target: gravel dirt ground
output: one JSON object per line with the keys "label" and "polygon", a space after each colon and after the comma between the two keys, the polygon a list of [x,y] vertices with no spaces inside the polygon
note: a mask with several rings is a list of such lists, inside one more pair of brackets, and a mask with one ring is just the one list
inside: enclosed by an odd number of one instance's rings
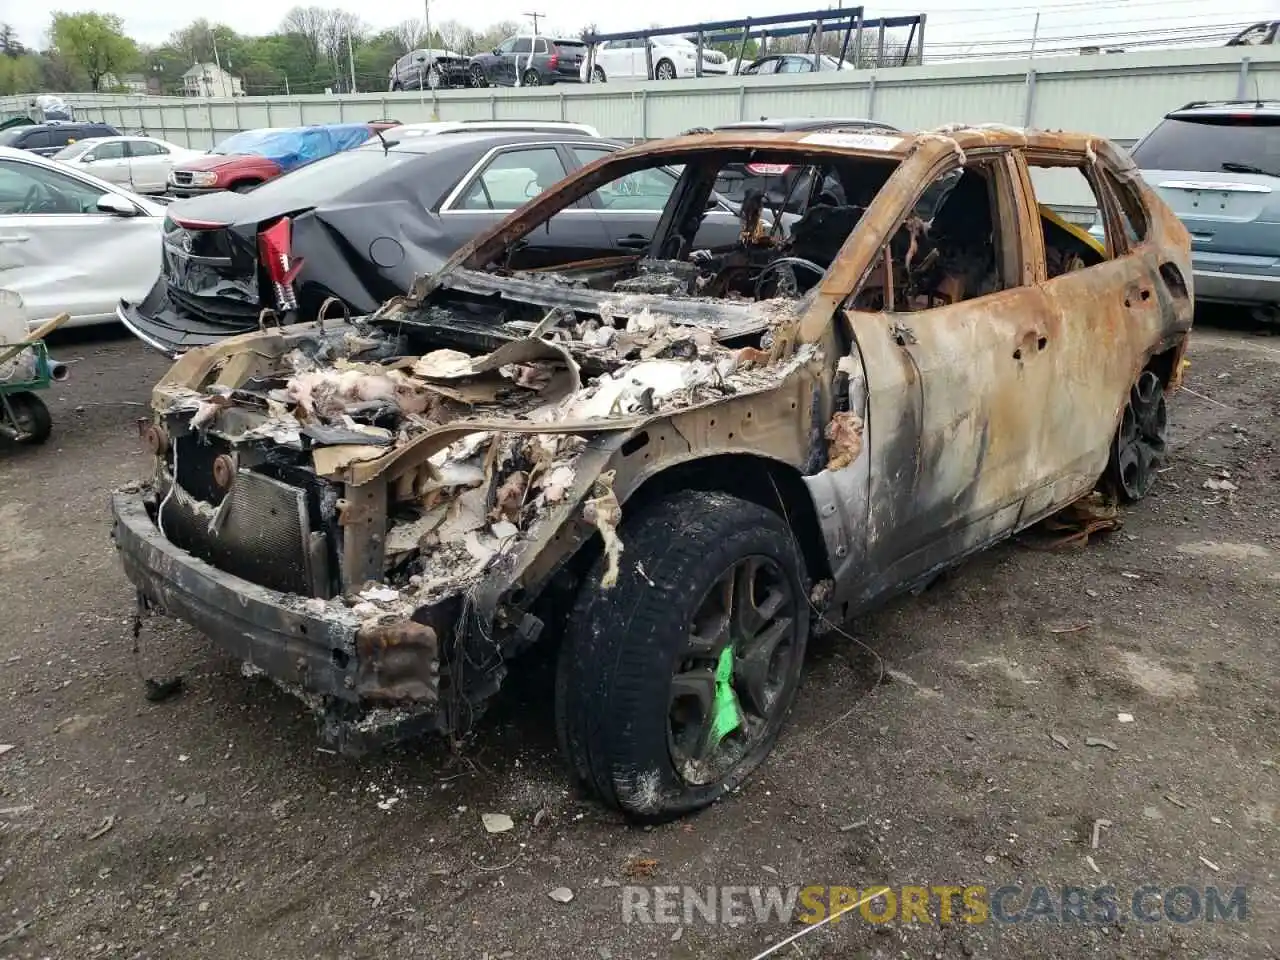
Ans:
{"label": "gravel dirt ground", "polygon": [[[151,620],[132,656],[133,597],[109,542],[107,491],[147,470],[133,426],[165,361],[117,334],[60,341],[55,353],[75,362],[71,380],[49,393],[56,435],[43,449],[0,448],[0,689],[0,805],[0,957],[398,957],[749,958],[803,928],[791,920],[623,924],[623,885],[1020,885],[1005,910],[1021,909],[1034,885],[1116,886],[1122,911],[1139,885],[1248,888],[1244,920],[977,923],[869,923],[855,913],[772,955],[782,957],[1275,957],[1280,955],[1280,836],[1278,832],[1280,607],[1280,338],[1200,325],[1184,390],[1170,407],[1175,448],[1152,497],[1124,512],[1124,527],[1079,549],[1049,549],[1035,536],[998,547],[958,568],[920,596],[904,598],[813,649],[806,686],[774,757],[734,797],[687,821],[642,831],[571,791],[554,749],[548,660],[533,658],[472,739],[456,751],[435,740],[352,762],[317,750],[313,723],[297,701],[254,679],[181,624]],[[143,699],[142,676],[185,674],[185,691],[162,704]],[[514,829],[487,834],[482,813],[510,814]],[[1237,490],[1206,490],[1205,480],[1228,478]],[[565,904],[548,895],[562,886],[574,894]]]}

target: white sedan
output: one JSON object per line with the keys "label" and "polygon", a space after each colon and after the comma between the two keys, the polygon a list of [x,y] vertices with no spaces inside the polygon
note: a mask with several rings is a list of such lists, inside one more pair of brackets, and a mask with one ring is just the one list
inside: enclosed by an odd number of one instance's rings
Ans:
{"label": "white sedan", "polygon": [[[597,82],[628,79],[650,79],[644,39],[602,41],[596,48],[592,81]],[[653,70],[653,79],[666,80],[696,76],[697,44],[680,35],[650,38]],[[730,69],[727,56],[704,45],[702,60],[702,72],[704,76],[726,76]],[[588,59],[584,61],[582,80],[586,80],[585,72]]]}
{"label": "white sedan", "polygon": [[117,136],[83,139],[67,146],[52,156],[57,161],[138,193],[164,193],[167,188],[168,177],[174,166],[204,154],[204,151],[189,149],[163,140],[144,136]]}
{"label": "white sedan", "polygon": [[0,147],[0,288],[17,293],[32,327],[63,312],[71,314],[71,327],[116,321],[115,309],[122,298],[136,303],[148,293],[159,275],[165,205],[31,152]]}

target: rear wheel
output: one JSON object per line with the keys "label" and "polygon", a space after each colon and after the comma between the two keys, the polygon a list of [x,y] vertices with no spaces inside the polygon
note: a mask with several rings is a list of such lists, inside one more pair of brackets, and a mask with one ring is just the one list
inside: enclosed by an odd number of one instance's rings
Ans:
{"label": "rear wheel", "polygon": [[606,74],[600,66],[595,66],[593,69],[593,82],[599,83],[603,83],[607,82]]}
{"label": "rear wheel", "polygon": [[703,808],[741,784],[771,751],[798,689],[809,627],[806,571],[792,533],[778,515],[760,506],[721,493],[685,491],[659,501],[623,525],[621,570],[616,586],[602,590],[603,557],[583,584],[560,654],[557,676],[557,725],[563,752],[577,776],[604,801],[638,821],[660,822]]}
{"label": "rear wheel", "polygon": [[533,68],[525,71],[522,77],[522,85],[531,87],[541,85],[541,76]]}
{"label": "rear wheel", "polygon": [[487,86],[487,79],[482,67],[478,65],[473,65],[469,72],[470,86],[474,88],[482,88]]}
{"label": "rear wheel", "polygon": [[52,420],[48,409],[38,396],[30,392],[18,392],[7,397],[7,407],[13,418],[13,425],[19,433],[18,443],[33,445],[43,444],[52,433]]}
{"label": "rear wheel", "polygon": [[1134,502],[1143,498],[1150,490],[1167,450],[1167,409],[1163,383],[1157,374],[1150,370],[1145,370],[1131,389],[1114,439],[1110,458],[1104,477],[1104,485],[1108,492],[1127,502]]}

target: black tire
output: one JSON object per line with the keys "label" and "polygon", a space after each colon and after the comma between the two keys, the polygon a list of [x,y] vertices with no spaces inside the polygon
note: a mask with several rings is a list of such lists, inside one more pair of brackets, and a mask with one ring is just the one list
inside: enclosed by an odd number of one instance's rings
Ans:
{"label": "black tire", "polygon": [[654,68],[654,78],[658,80],[671,80],[676,79],[677,73],[672,61],[664,58],[657,63]]}
{"label": "black tire", "polygon": [[[682,491],[656,502],[625,521],[619,532],[624,548],[617,585],[601,589],[605,558],[599,558],[582,584],[559,654],[556,683],[556,722],[561,748],[578,780],[603,801],[635,821],[651,823],[673,819],[708,806],[738,786],[768,757],[799,687],[810,623],[807,572],[793,535],[780,516],[758,505],[716,492]],[[694,701],[706,708],[694,723],[681,723]],[[715,622],[722,646],[694,627]],[[721,730],[726,705],[732,708],[735,726]],[[704,749],[711,751],[703,760],[694,755]],[[709,603],[715,615],[704,620]]]}
{"label": "black tire", "polygon": [[607,82],[607,78],[603,69],[598,65],[593,68],[592,78],[595,83],[603,83]]}
{"label": "black tire", "polygon": [[30,392],[18,392],[7,397],[9,406],[15,418],[17,429],[25,434],[18,442],[27,445],[39,445],[47,441],[52,431],[52,419],[47,407],[38,396]]}
{"label": "black tire", "polygon": [[1123,502],[1131,503],[1140,500],[1149,493],[1167,450],[1167,411],[1164,384],[1155,372],[1145,369],[1129,392],[1113,442],[1108,464],[1104,473],[1102,485],[1104,492]]}
{"label": "black tire", "polygon": [[527,69],[522,76],[522,85],[530,87],[540,86],[542,83],[542,79],[539,73],[533,69]]}
{"label": "black tire", "polygon": [[392,83],[391,88],[391,92],[401,92],[403,89],[402,84],[397,81]]}
{"label": "black tire", "polygon": [[478,64],[471,67],[469,73],[469,80],[471,88],[482,88],[487,86],[487,80],[483,68]]}

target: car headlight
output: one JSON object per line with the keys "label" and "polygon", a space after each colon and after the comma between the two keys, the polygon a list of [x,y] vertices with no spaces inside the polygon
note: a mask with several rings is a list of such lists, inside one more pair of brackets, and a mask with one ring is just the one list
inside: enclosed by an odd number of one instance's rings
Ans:
{"label": "car headlight", "polygon": [[217,174],[213,172],[194,172],[191,176],[191,185],[201,187],[213,186],[217,181]]}

